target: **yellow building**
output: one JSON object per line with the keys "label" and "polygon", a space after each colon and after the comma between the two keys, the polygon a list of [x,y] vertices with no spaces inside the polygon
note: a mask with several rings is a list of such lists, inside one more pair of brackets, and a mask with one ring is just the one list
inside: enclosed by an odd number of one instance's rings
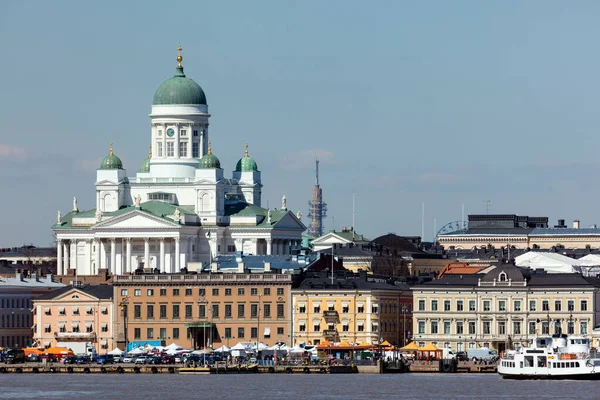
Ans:
{"label": "yellow building", "polygon": [[298,288],[292,289],[292,311],[294,344],[317,345],[325,341],[376,344],[386,340],[396,344],[403,344],[407,335],[411,333],[411,320],[412,294],[407,285],[393,285],[368,275],[364,271],[358,274],[343,272],[336,273],[333,279],[324,272],[311,272]]}
{"label": "yellow building", "polygon": [[501,265],[485,273],[458,275],[445,275],[439,279],[412,288],[414,305],[413,324],[415,328],[414,339],[420,346],[430,342],[439,347],[446,347],[458,351],[465,351],[469,348],[489,347],[502,351],[519,342],[525,343],[536,335],[549,335],[557,333],[573,334],[591,337],[593,328],[600,319],[600,312],[597,306],[600,302],[600,284],[598,279],[571,273],[559,273],[553,274],[539,273],[509,265]]}

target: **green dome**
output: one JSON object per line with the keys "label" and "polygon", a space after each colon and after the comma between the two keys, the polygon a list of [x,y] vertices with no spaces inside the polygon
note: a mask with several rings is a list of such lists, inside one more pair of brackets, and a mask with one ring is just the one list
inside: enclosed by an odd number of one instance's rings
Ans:
{"label": "green dome", "polygon": [[150,146],[150,151],[147,158],[145,159],[140,168],[140,171],[138,172],[150,172],[150,163],[152,155],[151,148]]}
{"label": "green dome", "polygon": [[123,169],[123,165],[121,159],[115,155],[114,154],[112,147],[112,143],[111,141],[109,155],[104,158],[101,164],[100,169]]}
{"label": "green dome", "polygon": [[219,159],[211,152],[210,141],[209,143],[208,152],[200,159],[199,164],[199,168],[206,169],[221,168]]}
{"label": "green dome", "polygon": [[256,162],[249,156],[248,151],[248,145],[246,145],[246,149],[245,156],[241,158],[238,162],[236,166],[236,172],[256,172],[258,171],[258,167]]}
{"label": "green dome", "polygon": [[162,83],[155,93],[153,103],[153,105],[207,105],[207,102],[205,94],[201,87],[193,80],[186,77],[183,71],[183,67],[177,67],[174,77]]}

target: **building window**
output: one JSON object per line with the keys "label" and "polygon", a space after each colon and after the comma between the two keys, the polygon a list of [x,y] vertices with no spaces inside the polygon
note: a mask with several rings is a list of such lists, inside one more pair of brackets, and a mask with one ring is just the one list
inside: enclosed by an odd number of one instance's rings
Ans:
{"label": "building window", "polygon": [[212,317],[215,318],[219,318],[219,304],[212,304]]}
{"label": "building window", "polygon": [[206,305],[202,304],[200,305],[199,306],[199,318],[205,318],[206,316]]}
{"label": "building window", "polygon": [[574,323],[573,321],[569,321],[568,324],[568,332],[566,332],[570,335],[573,335],[575,332],[575,328]]}
{"label": "building window", "polygon": [[245,332],[243,327],[238,327],[238,332],[237,332],[239,340],[240,339],[241,339],[245,337]]}
{"label": "building window", "polygon": [[44,331],[46,333],[50,333],[51,331],[51,327],[49,324],[45,326]]}
{"label": "building window", "polygon": [[244,318],[245,310],[245,305],[241,303],[239,304],[238,305],[238,318]]}
{"label": "building window", "polygon": [[154,317],[154,305],[150,304],[148,304],[147,307],[147,318],[149,319],[153,319]]}
{"label": "building window", "polygon": [[167,329],[165,328],[160,328],[159,335],[160,333],[160,337],[159,338],[163,340],[167,338]]}
{"label": "building window", "polygon": [[491,332],[491,325],[490,321],[483,321],[483,334],[485,335],[489,335]]}
{"label": "building window", "polygon": [[562,311],[562,301],[560,300],[555,300],[555,311]]}
{"label": "building window", "polygon": [[172,318],[175,319],[179,319],[180,315],[180,305],[178,304],[173,304],[172,309]]}
{"label": "building window", "polygon": [[166,319],[167,317],[167,306],[166,304],[162,304],[159,306],[160,318],[162,319]]}
{"label": "building window", "polygon": [[263,290],[265,296],[270,296],[271,294],[271,289],[269,288],[264,288],[264,292]]}
{"label": "building window", "polygon": [[283,318],[284,316],[284,304],[277,304],[277,318]]}
{"label": "building window", "polygon": [[520,312],[521,310],[521,301],[519,300],[515,300],[513,304],[513,308],[515,312]]}
{"label": "building window", "polygon": [[193,137],[198,137],[198,131],[197,130],[193,130]]}
{"label": "building window", "polygon": [[536,311],[536,301],[534,300],[530,300],[529,303],[529,311]]}
{"label": "building window", "polygon": [[547,300],[543,300],[542,303],[542,311],[549,311],[549,301]]}
{"label": "building window", "polygon": [[154,296],[154,289],[147,289],[147,296],[150,297]]}
{"label": "building window", "polygon": [[542,321],[542,335],[549,335],[550,332],[549,327],[549,322],[547,321]]}
{"label": "building window", "polygon": [[121,296],[124,297],[128,295],[128,290],[126,289],[121,289]]}
{"label": "building window", "polygon": [[450,321],[444,321],[444,334],[449,335],[451,332],[451,325]]}
{"label": "building window", "polygon": [[206,289],[204,288],[200,288],[199,291],[199,296],[203,296],[202,297],[206,296]]}
{"label": "building window", "polygon": [[588,325],[587,321],[581,321],[580,324],[580,334],[583,335],[587,335],[588,333]]}
{"label": "building window", "polygon": [[187,142],[180,142],[179,147],[179,156],[182,157],[187,157]]}
{"label": "building window", "polygon": [[521,322],[519,321],[514,321],[513,324],[513,334],[518,335],[522,334],[521,333]]}
{"label": "building window", "polygon": [[251,327],[251,338],[255,338],[254,339],[258,337],[258,328],[256,327]]}
{"label": "building window", "polygon": [[503,312],[506,311],[506,301],[504,300],[500,300],[498,304],[499,306],[499,311]]}
{"label": "building window", "polygon": [[304,305],[300,306],[299,305],[299,309],[298,312],[304,314],[302,313],[306,313],[306,306]]}
{"label": "building window", "polygon": [[444,300],[444,311],[450,311],[451,309],[451,301],[449,300]]}
{"label": "building window", "polygon": [[137,304],[135,304],[134,307],[134,318],[139,319],[141,318],[141,305]]}
{"label": "building window", "polygon": [[580,307],[581,305],[581,311],[587,311],[587,300],[581,300]]}
{"label": "building window", "polygon": [[229,339],[230,338],[232,337],[232,330],[229,326],[228,328],[225,328],[224,333],[224,337]]}
{"label": "building window", "polygon": [[245,291],[244,288],[238,288],[238,296],[243,296],[245,295]]}
{"label": "building window", "polygon": [[457,321],[456,324],[456,334],[462,335],[463,333],[464,335],[464,328],[463,321]]}
{"label": "building window", "polygon": [[157,155],[158,157],[162,157],[163,155],[163,143],[161,142],[157,142]]}
{"label": "building window", "polygon": [[141,328],[134,328],[134,338],[137,339],[141,339]]}
{"label": "building window", "polygon": [[72,310],[72,314],[75,315],[80,315],[79,310],[79,308],[77,307],[73,307]]}
{"label": "building window", "polygon": [[185,318],[187,319],[191,319],[193,317],[192,310],[192,304],[186,304],[185,307]]}
{"label": "building window", "polygon": [[438,309],[438,301],[436,300],[432,300],[431,303],[431,311],[437,311]]}
{"label": "building window", "polygon": [[142,293],[141,289],[134,289],[134,296],[137,297],[141,296],[141,291]]}
{"label": "building window", "polygon": [[147,338],[149,339],[153,339],[154,337],[154,329],[152,328],[147,328]]}
{"label": "building window", "polygon": [[87,309],[86,307],[86,315],[93,315],[93,311],[92,307],[88,307]]}
{"label": "building window", "polygon": [[469,311],[472,312],[476,311],[476,301],[474,300],[470,300],[469,303]]}
{"label": "building window", "polygon": [[431,326],[431,334],[437,334],[438,332],[438,322],[436,321],[431,321],[430,328]]}
{"label": "building window", "polygon": [[257,296],[258,294],[258,288],[251,288],[251,295],[253,296]]}
{"label": "building window", "polygon": [[267,303],[263,305],[263,314],[264,318],[270,318],[271,316],[271,311],[270,313],[271,307],[271,305]]}
{"label": "building window", "polygon": [[476,325],[475,321],[469,321],[468,324],[469,330],[469,334],[472,335],[476,334]]}
{"label": "building window", "polygon": [[[358,332],[364,332],[364,323],[360,323],[357,327]],[[317,331],[318,331],[318,329],[314,330]]]}
{"label": "building window", "polygon": [[212,291],[212,295],[215,296],[219,296],[219,289],[217,288],[213,288]]}
{"label": "building window", "polygon": [[159,129],[158,132],[157,136],[160,136],[158,137],[162,136],[162,130]]}
{"label": "building window", "polygon": [[167,147],[166,156],[169,157],[173,157],[174,155],[174,142],[167,142]]}
{"label": "building window", "polygon": [[419,322],[418,320],[418,333],[421,334],[425,334],[425,321],[420,320]]}
{"label": "building window", "polygon": [[258,316],[258,304],[251,304],[251,318],[257,318]]}
{"label": "building window", "polygon": [[284,333],[284,328],[282,327],[277,327],[277,335],[283,335]]}
{"label": "building window", "polygon": [[230,304],[225,304],[225,318],[232,318],[232,305]]}
{"label": "building window", "polygon": [[418,310],[421,311],[425,311],[425,300],[423,299],[419,299],[418,304]]}
{"label": "building window", "polygon": [[349,332],[349,325],[347,324],[343,324],[342,327],[342,331],[345,332]]}
{"label": "building window", "polygon": [[342,313],[349,313],[349,305],[343,305],[342,308]]}
{"label": "building window", "polygon": [[303,323],[299,325],[299,331],[301,332],[305,332],[306,330],[306,325]]}
{"label": "building window", "polygon": [[173,339],[179,339],[180,335],[180,331],[179,328],[173,328],[173,334],[172,332]]}
{"label": "building window", "polygon": [[560,321],[558,320],[556,320],[554,324],[554,334],[562,334],[562,326]]}
{"label": "building window", "polygon": [[185,296],[192,296],[192,288],[186,288],[185,291]]}
{"label": "building window", "polygon": [[574,311],[575,307],[574,306],[574,300],[568,300],[568,311]]}
{"label": "building window", "polygon": [[277,295],[279,296],[284,295],[284,288],[277,288]]}
{"label": "building window", "polygon": [[500,321],[499,323],[498,321],[498,333],[501,335],[505,335],[506,333],[506,323],[504,321]]}
{"label": "building window", "polygon": [[528,334],[532,334],[535,335],[536,333],[536,322],[534,321],[529,321],[528,326]]}
{"label": "building window", "polygon": [[180,289],[173,289],[172,294],[173,292],[173,296],[179,296],[180,294]]}
{"label": "building window", "polygon": [[160,289],[160,296],[166,296],[167,294],[167,290],[165,288],[161,288],[163,289]]}
{"label": "building window", "polygon": [[187,131],[182,129],[181,131],[180,129],[180,136],[187,136]]}
{"label": "building window", "polygon": [[226,288],[225,291],[225,296],[231,296],[232,294],[232,289],[230,288]]}
{"label": "building window", "polygon": [[489,311],[491,310],[490,303],[491,303],[490,300],[484,300],[483,303],[483,311]]}
{"label": "building window", "polygon": [[192,157],[197,158],[199,157],[199,143],[195,142],[193,143],[192,144]]}
{"label": "building window", "polygon": [[458,311],[464,311],[464,304],[463,300],[457,300],[456,304],[457,310]]}
{"label": "building window", "polygon": [[237,250],[236,249],[235,245],[227,245],[227,252],[229,253],[233,253]]}

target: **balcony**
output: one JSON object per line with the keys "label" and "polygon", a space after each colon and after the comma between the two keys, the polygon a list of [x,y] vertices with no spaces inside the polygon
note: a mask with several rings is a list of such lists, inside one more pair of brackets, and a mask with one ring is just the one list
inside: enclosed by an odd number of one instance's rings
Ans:
{"label": "balcony", "polygon": [[325,330],[323,331],[323,335],[326,337],[332,337],[334,338],[338,336],[338,331],[334,329],[335,330]]}
{"label": "balcony", "polygon": [[325,310],[323,313],[323,317],[324,317],[326,321],[331,322],[337,321],[339,316],[337,311],[333,310]]}

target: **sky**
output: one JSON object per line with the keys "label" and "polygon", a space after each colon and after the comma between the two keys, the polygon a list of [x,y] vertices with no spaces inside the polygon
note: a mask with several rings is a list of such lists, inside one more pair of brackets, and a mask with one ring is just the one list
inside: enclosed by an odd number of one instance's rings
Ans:
{"label": "sky", "polygon": [[81,210],[95,208],[95,173],[111,142],[131,177],[146,158],[150,141],[150,109],[155,89],[175,72],[178,43],[182,45],[186,75],[200,84],[208,97],[213,151],[229,177],[247,144],[263,175],[263,206],[280,207],[282,195],[286,194],[288,208],[306,215],[314,181],[314,159],[320,158],[320,182],[329,211],[324,223],[326,230],[354,224],[356,231],[371,239],[392,232],[401,235],[421,235],[423,226],[426,241],[447,223],[462,219],[462,213],[502,213],[549,217],[553,226],[558,218],[581,221],[583,227],[598,223],[600,122],[600,54],[598,49],[600,1],[526,1],[271,1],[92,1],[0,1],[0,124],[0,178],[2,182],[0,247],[52,244],[57,211],[69,212],[75,195]]}

